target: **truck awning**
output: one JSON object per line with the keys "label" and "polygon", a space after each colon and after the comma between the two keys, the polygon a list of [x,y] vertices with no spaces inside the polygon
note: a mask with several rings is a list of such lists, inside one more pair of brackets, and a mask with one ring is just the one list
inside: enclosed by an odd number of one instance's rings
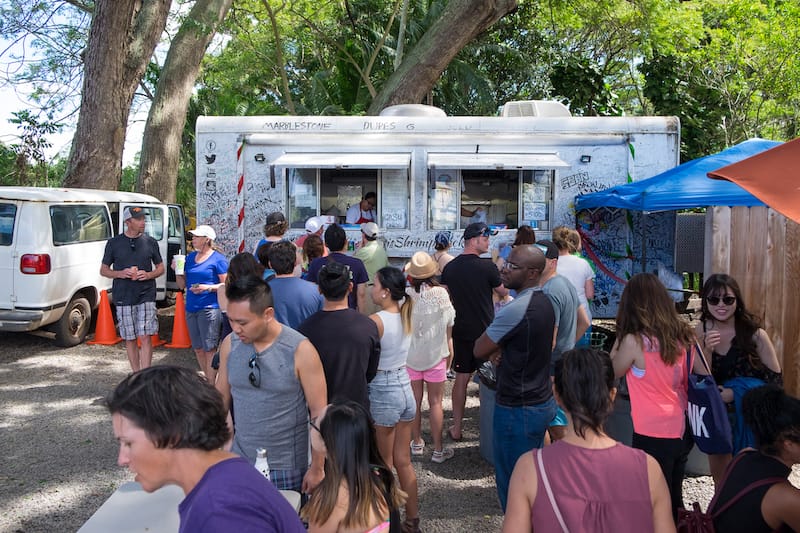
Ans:
{"label": "truck awning", "polygon": [[533,169],[556,168],[571,167],[554,153],[521,154],[517,153],[429,153],[427,162],[428,168],[450,168],[471,170]]}
{"label": "truck awning", "polygon": [[340,168],[363,169],[401,169],[410,167],[411,153],[326,153],[296,152],[294,153],[285,153],[270,163],[273,165],[294,168]]}

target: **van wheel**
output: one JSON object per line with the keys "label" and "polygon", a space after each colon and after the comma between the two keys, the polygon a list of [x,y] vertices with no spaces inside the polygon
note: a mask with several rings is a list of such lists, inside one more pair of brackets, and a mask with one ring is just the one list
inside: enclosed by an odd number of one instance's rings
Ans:
{"label": "van wheel", "polygon": [[55,325],[55,341],[58,346],[69,347],[77,345],[83,342],[89,330],[92,318],[92,314],[90,305],[87,299],[80,296],[76,296],[69,303],[63,315]]}

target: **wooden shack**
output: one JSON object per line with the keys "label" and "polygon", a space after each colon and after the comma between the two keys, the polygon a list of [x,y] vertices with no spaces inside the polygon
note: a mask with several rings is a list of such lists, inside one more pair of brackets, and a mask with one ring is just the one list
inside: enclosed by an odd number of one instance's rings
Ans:
{"label": "wooden shack", "polygon": [[739,283],[748,309],[762,319],[763,324],[773,343],[784,372],[785,390],[800,398],[800,225],[768,207],[709,207],[707,213],[706,235],[705,242],[709,244],[706,248],[703,274],[726,273],[734,277]]}

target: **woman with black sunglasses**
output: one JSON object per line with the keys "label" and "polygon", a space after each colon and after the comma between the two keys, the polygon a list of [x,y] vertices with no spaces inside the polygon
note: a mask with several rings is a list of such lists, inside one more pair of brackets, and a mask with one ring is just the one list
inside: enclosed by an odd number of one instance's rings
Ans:
{"label": "woman with black sunglasses", "polygon": [[[782,385],[781,369],[773,344],[757,318],[746,309],[740,288],[735,279],[725,274],[713,274],[706,281],[701,292],[701,319],[696,328],[696,335],[707,359],[711,361],[712,374],[721,391],[722,398],[734,412],[738,401],[748,389],[767,383]],[[739,412],[732,420],[734,436],[734,453],[747,446],[752,444],[752,435],[745,430]],[[709,466],[715,482],[719,482],[731,458],[731,454],[709,455]]]}

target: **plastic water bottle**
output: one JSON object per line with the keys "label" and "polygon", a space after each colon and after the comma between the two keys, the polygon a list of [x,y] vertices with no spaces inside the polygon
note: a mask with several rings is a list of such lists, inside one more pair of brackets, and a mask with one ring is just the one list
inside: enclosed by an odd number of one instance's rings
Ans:
{"label": "plastic water bottle", "polygon": [[260,448],[256,449],[257,455],[254,466],[267,480],[270,480],[270,471],[268,462],[267,457],[267,453],[265,448]]}

